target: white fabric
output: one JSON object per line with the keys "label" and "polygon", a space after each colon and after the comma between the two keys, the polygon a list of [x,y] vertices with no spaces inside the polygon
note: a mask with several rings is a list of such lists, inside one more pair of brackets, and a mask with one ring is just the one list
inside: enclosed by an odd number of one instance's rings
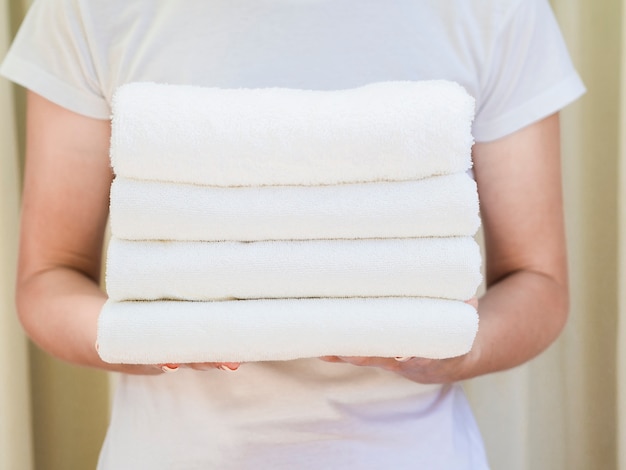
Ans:
{"label": "white fabric", "polygon": [[[289,360],[298,358],[337,355],[452,357],[469,352],[477,329],[477,315],[458,314],[469,309],[462,301],[473,296],[481,280],[479,247],[471,237],[440,238],[225,242],[136,241],[110,240],[107,265],[107,290],[110,300],[99,324],[98,337],[102,359],[133,363]],[[458,84],[441,81],[380,83],[355,89],[327,92],[284,89],[231,90],[138,83],[123,86],[114,96],[111,156],[115,172],[124,177],[224,186],[293,184],[318,185],[385,180],[390,188],[398,181],[468,170],[470,163],[472,100]],[[371,297],[430,297],[460,301],[455,303],[429,299],[375,299]],[[236,302],[232,299],[296,299],[289,301]],[[179,302],[120,302],[178,298]],[[352,214],[344,209],[343,220],[350,220]],[[472,191],[466,196],[475,202],[478,196]],[[216,299],[226,302],[196,303]],[[147,238],[158,238],[147,229]],[[341,207],[341,198],[331,202]]]}
{"label": "white fabric", "polygon": [[227,242],[127,241],[114,238],[109,243],[106,279],[108,297],[115,301],[173,299],[197,301],[213,300],[276,298],[349,297],[427,297],[460,300],[466,300],[474,296],[482,278],[480,271],[481,257],[477,243],[470,237],[447,237],[441,238],[249,242]]}
{"label": "white fabric", "polygon": [[[181,242],[176,239],[163,241],[127,241],[114,238],[109,245],[107,268],[108,317],[115,313],[113,327],[98,329],[98,342],[105,351],[114,346],[116,360],[126,362],[186,362],[287,360],[325,355],[401,355],[443,358],[468,353],[476,332],[476,317],[464,322],[455,303],[428,300],[411,305],[400,299],[381,300],[374,297],[427,297],[463,301],[472,297],[481,281],[479,248],[471,237],[400,239],[391,231],[392,239],[361,239],[364,234],[352,233],[352,240]],[[133,83],[122,86],[114,95],[111,158],[114,171],[121,177],[200,185],[227,186],[324,185],[386,181],[389,188],[401,181],[467,171],[470,166],[474,101],[458,84],[446,81],[382,82],[347,90],[319,91],[278,88],[248,89],[221,89],[149,83]],[[116,301],[179,300],[147,304],[134,317],[140,303],[118,305]],[[237,302],[236,299],[298,299],[288,302]],[[472,190],[466,196],[475,208],[478,196]],[[311,301],[306,298],[343,298],[343,301]],[[202,305],[188,301],[227,301]],[[343,208],[343,221],[353,216]],[[147,239],[159,238],[147,229]],[[358,321],[360,334],[351,334]],[[340,207],[344,201],[336,199],[330,202]],[[378,219],[370,219],[369,225],[381,224]],[[304,234],[309,221],[303,217]],[[460,317],[459,326],[451,321]]]}
{"label": "white fabric", "polygon": [[[383,2],[371,0],[262,0],[234,2],[229,0],[191,0],[184,2],[149,0],[93,2],[82,0],[48,0],[36,2],[0,72],[66,108],[104,120],[110,116],[111,95],[119,85],[133,81],[153,81],[227,88],[276,86],[306,89],[343,89],[378,81],[444,79],[461,83],[478,104],[472,133],[477,141],[495,140],[554,112],[577,98],[583,91],[546,0],[391,0]],[[356,468],[363,469],[414,468],[472,470],[488,468],[475,424],[458,387],[447,388],[418,385],[394,374],[372,368],[358,368],[310,359],[275,363],[246,364],[230,377],[218,371],[204,374],[185,371],[159,378],[122,376],[99,469],[241,468]]]}
{"label": "white fabric", "polygon": [[[487,468],[478,433],[460,386],[421,386],[377,369],[365,370],[341,364],[328,364],[318,360],[297,360],[277,363],[265,363],[262,369],[246,364],[235,374],[216,370],[199,373],[187,370],[155,377],[121,376],[111,420],[111,431],[107,434],[99,468],[122,470],[141,469],[239,469],[286,470],[353,469],[364,470],[413,469],[480,470]],[[323,395],[312,391],[324,388]],[[120,406],[133,402],[136,406]],[[216,449],[208,455],[206,449]],[[448,449],[442,442],[450,442]]]}
{"label": "white fabric", "polygon": [[394,184],[379,183],[301,187],[284,187],[219,188],[135,180],[116,177],[111,187],[110,210],[111,231],[114,237],[131,240],[143,240],[147,239],[225,241],[330,239],[449,236],[466,236],[475,234],[480,224],[476,184],[468,174],[455,174],[409,182],[401,182]]}
{"label": "white fabric", "polygon": [[283,360],[336,355],[341,356],[418,357],[438,359],[462,355],[470,350],[479,325],[475,308],[461,301],[406,298],[381,299],[295,299],[210,302],[107,302],[99,319],[98,338],[99,354],[106,362],[131,363],[248,362],[252,361]]}
{"label": "white fabric", "polygon": [[117,175],[139,179],[221,186],[312,185],[382,181],[401,181],[466,171],[471,166],[471,124],[474,114],[474,99],[458,84],[446,81],[382,82],[346,90],[322,91],[281,88],[247,89],[222,89],[149,83],[134,83],[121,86],[114,96],[111,147],[112,166]]}
{"label": "white fabric", "polygon": [[[495,140],[555,111],[582,94],[584,89],[572,65],[547,0],[464,0],[440,1],[388,0],[383,6],[379,1],[333,0],[263,0],[233,3],[228,0],[188,0],[183,7],[167,0],[117,0],[95,3],[84,0],[50,0],[36,2],[1,69],[3,74],[71,110],[101,119],[110,118],[112,96],[119,85],[135,81],[146,81],[230,88],[284,87],[306,89],[344,89],[379,81],[445,79],[458,82],[477,100],[477,113],[472,132],[477,141]],[[201,46],[200,58],[191,52]]]}

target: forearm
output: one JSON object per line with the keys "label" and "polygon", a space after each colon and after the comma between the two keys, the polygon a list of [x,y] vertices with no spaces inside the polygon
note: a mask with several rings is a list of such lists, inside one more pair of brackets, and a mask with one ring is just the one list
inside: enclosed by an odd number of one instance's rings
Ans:
{"label": "forearm", "polygon": [[475,144],[473,151],[474,171],[480,196],[486,255],[485,270],[488,290],[479,303],[479,329],[471,352],[465,356],[437,361],[419,359],[405,363],[400,367],[401,374],[419,382],[446,382],[465,379],[517,366],[536,356],[553,342],[562,329],[567,317],[568,305],[567,269],[562,203],[558,115],[552,115],[497,141]]}
{"label": "forearm", "polygon": [[520,365],[536,356],[548,347],[557,337],[563,328],[567,318],[568,308],[568,295],[567,286],[560,284],[543,273],[521,270],[510,275],[491,286],[479,302],[479,329],[472,352],[469,356],[473,365],[467,370],[467,378],[507,369]]}
{"label": "forearm", "polygon": [[544,274],[530,270],[519,270],[493,284],[479,301],[479,328],[473,347],[468,354],[458,357],[440,360],[413,358],[405,362],[399,362],[383,358],[365,361],[350,358],[347,362],[363,365],[376,365],[398,373],[410,380],[420,383],[443,383],[459,381],[515,367],[535,357],[552,343],[563,328],[567,315],[567,287]]}
{"label": "forearm", "polygon": [[475,174],[479,190],[486,251],[485,269],[488,288],[479,305],[480,323],[474,357],[476,361],[473,375],[491,372],[516,366],[539,354],[557,337],[567,319],[568,303],[567,267],[561,186],[559,122],[558,115],[552,115],[498,141],[476,144],[473,150]]}
{"label": "forearm", "polygon": [[109,364],[100,359],[95,348],[98,316],[103,305],[106,300],[106,296],[94,281],[79,271],[66,267],[54,267],[32,275],[18,283],[17,297],[18,313],[23,326],[30,338],[44,350],[57,358],[77,365],[130,373],[158,373],[159,369],[151,366],[136,366]]}
{"label": "forearm", "polygon": [[98,316],[106,297],[98,286],[103,238],[107,221],[109,192],[112,176],[108,155],[110,135],[110,123],[76,114],[53,103],[34,93],[28,92],[26,159],[21,224],[17,287],[17,303],[19,316],[25,330],[34,342],[52,355],[75,364],[112,370],[131,371],[132,367],[113,366],[103,363],[99,358],[95,349]]}

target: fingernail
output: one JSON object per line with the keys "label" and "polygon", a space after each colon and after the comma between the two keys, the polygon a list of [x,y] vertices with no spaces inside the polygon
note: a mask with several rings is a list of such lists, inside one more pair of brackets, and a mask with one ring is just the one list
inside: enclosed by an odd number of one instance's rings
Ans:
{"label": "fingernail", "polygon": [[219,365],[221,366],[218,366],[219,369],[225,371],[234,371],[238,369],[236,368],[231,368],[223,364]]}
{"label": "fingernail", "polygon": [[95,345],[95,350],[98,351],[99,351],[99,345],[98,341],[96,341],[94,347]]}
{"label": "fingernail", "polygon": [[167,373],[172,372],[174,372],[178,370],[178,366],[177,365],[169,364],[163,364],[161,368],[162,371]]}
{"label": "fingernail", "polygon": [[399,362],[406,362],[413,358],[409,356],[405,356],[407,357],[395,357],[394,359]]}

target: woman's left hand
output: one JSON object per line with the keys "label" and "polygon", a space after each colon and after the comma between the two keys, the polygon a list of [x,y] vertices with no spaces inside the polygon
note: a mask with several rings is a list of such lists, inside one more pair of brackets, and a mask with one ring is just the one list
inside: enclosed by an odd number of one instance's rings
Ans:
{"label": "woman's left hand", "polygon": [[347,363],[359,366],[363,366],[378,367],[390,371],[395,372],[415,382],[426,384],[445,383],[452,383],[472,376],[471,369],[472,355],[470,353],[462,356],[447,359],[407,358],[354,357],[346,357],[332,356],[322,357],[321,359],[328,362],[343,363]]}
{"label": "woman's left hand", "polygon": [[473,170],[479,192],[481,220],[484,234],[485,262],[484,271],[486,290],[480,301],[480,326],[471,351],[467,355],[443,360],[416,358],[401,363],[392,358],[336,357],[324,358],[329,361],[384,368],[398,373],[416,382],[431,383],[447,383],[508,369],[523,364],[545,350],[556,338],[563,328],[568,315],[569,301],[567,262],[561,181],[559,116],[554,114],[497,140],[476,143],[472,149]]}
{"label": "woman's left hand", "polygon": [[[347,363],[359,366],[377,367],[397,373],[413,381],[426,384],[449,383],[472,377],[472,363],[476,352],[471,352],[465,355],[446,359],[431,359],[415,357],[395,358],[367,357],[350,357],[328,356],[320,358],[326,362]],[[474,297],[466,302],[478,309],[478,299]]]}

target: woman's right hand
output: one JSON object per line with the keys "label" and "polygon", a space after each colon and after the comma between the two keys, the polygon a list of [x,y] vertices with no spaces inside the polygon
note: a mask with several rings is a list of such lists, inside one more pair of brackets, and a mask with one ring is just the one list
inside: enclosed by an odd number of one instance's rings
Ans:
{"label": "woman's right hand", "polygon": [[160,369],[162,372],[167,373],[174,372],[181,368],[188,368],[199,371],[207,371],[216,369],[226,371],[234,371],[238,369],[241,363],[233,362],[204,362],[202,363],[190,363],[184,364],[168,363],[155,365],[154,367]]}

